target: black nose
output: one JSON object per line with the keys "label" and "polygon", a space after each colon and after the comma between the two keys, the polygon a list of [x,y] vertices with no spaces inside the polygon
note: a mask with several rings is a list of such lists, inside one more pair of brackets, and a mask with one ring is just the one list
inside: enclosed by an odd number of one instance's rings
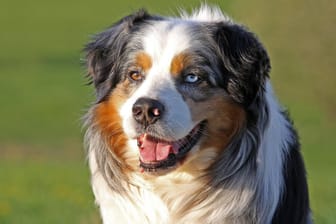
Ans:
{"label": "black nose", "polygon": [[159,119],[162,117],[164,110],[164,106],[158,101],[153,99],[147,98],[139,98],[134,104],[132,108],[132,111],[134,119],[139,123],[147,127],[149,125],[154,123]]}

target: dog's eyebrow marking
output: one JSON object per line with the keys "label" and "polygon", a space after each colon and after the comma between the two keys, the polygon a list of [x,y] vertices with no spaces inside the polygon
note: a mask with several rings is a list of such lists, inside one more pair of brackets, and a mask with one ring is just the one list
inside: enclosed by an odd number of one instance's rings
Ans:
{"label": "dog's eyebrow marking", "polygon": [[170,67],[170,71],[173,76],[177,76],[181,74],[181,73],[188,63],[190,57],[191,56],[186,53],[182,53],[175,55],[172,60]]}
{"label": "dog's eyebrow marking", "polygon": [[149,70],[152,66],[152,60],[150,56],[146,53],[145,52],[141,52],[137,54],[135,59],[136,63],[136,65],[143,69],[144,72],[145,70],[145,72]]}

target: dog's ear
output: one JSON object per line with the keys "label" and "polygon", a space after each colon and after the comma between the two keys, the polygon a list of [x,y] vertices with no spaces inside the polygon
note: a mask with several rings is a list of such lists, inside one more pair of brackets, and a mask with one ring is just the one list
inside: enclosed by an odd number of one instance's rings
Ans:
{"label": "dog's ear", "polygon": [[157,18],[148,14],[145,10],[140,10],[137,12],[125,17],[105,31],[94,36],[93,40],[87,44],[84,50],[86,54],[86,63],[89,77],[96,89],[97,100],[98,102],[102,101],[117,84],[120,81],[121,77],[120,71],[123,54],[133,32],[145,21]]}
{"label": "dog's ear", "polygon": [[218,23],[214,38],[219,48],[221,69],[223,72],[225,83],[225,88],[233,99],[237,102],[247,107],[254,101],[259,91],[263,89],[265,84],[266,79],[270,70],[270,62],[266,51],[255,35],[240,25],[228,23]]}

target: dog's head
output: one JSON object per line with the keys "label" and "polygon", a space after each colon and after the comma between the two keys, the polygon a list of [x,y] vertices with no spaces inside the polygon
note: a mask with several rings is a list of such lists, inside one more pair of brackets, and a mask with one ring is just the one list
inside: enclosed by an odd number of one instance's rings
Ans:
{"label": "dog's head", "polygon": [[88,70],[96,89],[97,99],[93,117],[113,154],[130,168],[139,166],[146,172],[166,172],[177,168],[182,169],[189,167],[204,169],[212,164],[236,136],[249,125],[253,125],[256,113],[254,108],[263,89],[270,67],[267,53],[254,35],[241,26],[234,23],[214,9],[203,9],[203,14],[186,18],[167,18],[150,15],[143,10],[124,18],[103,33],[99,34],[86,46]]}

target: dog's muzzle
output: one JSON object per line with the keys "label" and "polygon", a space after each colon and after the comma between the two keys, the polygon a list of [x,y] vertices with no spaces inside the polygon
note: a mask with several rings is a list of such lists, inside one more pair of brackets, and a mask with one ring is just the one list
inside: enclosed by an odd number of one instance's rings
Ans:
{"label": "dog's muzzle", "polygon": [[135,121],[142,126],[143,132],[138,134],[137,140],[139,151],[139,157],[141,170],[148,172],[155,172],[159,170],[175,167],[177,163],[183,160],[188,152],[196,145],[201,137],[205,127],[205,121],[201,122],[193,127],[185,137],[172,141],[166,140],[165,136],[158,137],[153,127],[161,124],[155,123],[164,118],[165,108],[163,104],[157,100],[143,97],[137,100],[132,107],[132,114]]}

